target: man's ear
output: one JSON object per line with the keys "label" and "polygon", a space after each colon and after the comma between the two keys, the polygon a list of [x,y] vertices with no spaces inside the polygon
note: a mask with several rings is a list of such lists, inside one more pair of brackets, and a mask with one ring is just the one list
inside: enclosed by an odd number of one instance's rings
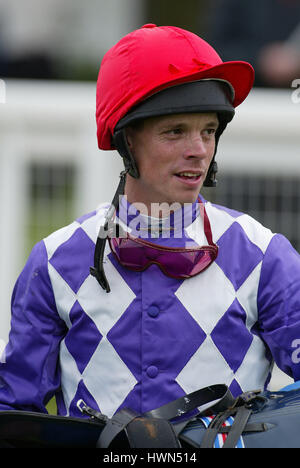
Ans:
{"label": "man's ear", "polygon": [[125,128],[126,141],[130,150],[133,151],[134,143],[139,133],[144,129],[145,122],[143,119],[139,119],[141,120],[135,121]]}
{"label": "man's ear", "polygon": [[126,138],[128,146],[129,146],[130,150],[132,150],[133,146],[133,129],[131,127],[127,127],[125,130]]}

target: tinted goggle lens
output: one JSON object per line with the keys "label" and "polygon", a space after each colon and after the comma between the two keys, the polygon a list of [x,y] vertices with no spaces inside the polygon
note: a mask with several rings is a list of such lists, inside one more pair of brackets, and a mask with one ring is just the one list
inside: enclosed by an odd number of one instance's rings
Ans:
{"label": "tinted goggle lens", "polygon": [[143,271],[152,264],[158,265],[165,274],[172,277],[182,279],[194,276],[205,270],[216,258],[218,253],[218,247],[214,245],[205,246],[197,248],[189,248],[185,249],[179,248],[170,248],[162,247],[139,238],[134,238],[127,234],[127,236],[122,238],[113,238],[109,239],[111,249],[120,263],[127,268],[137,271]]}

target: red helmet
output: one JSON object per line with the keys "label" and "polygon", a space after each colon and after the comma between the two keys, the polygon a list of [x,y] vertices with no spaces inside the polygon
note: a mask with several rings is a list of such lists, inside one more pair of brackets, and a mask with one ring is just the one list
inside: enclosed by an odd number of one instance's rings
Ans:
{"label": "red helmet", "polygon": [[254,78],[254,70],[249,63],[241,61],[223,62],[214,49],[205,41],[195,34],[177,27],[167,26],[159,27],[153,24],[147,24],[125,36],[105,54],[100,69],[97,84],[96,113],[98,145],[100,149],[107,150],[114,149],[113,136],[116,125],[132,108],[150,96],[162,90],[180,84],[207,79],[214,79],[227,82],[233,91],[233,107],[238,106],[247,96],[253,86]]}

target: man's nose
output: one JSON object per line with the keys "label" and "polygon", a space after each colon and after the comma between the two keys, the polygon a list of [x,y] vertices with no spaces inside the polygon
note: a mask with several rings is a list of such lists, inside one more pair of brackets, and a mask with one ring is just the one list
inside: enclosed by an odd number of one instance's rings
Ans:
{"label": "man's nose", "polygon": [[203,158],[207,156],[208,152],[208,147],[203,140],[202,136],[201,135],[197,135],[190,138],[188,140],[186,147],[184,151],[184,158],[188,159],[195,158]]}

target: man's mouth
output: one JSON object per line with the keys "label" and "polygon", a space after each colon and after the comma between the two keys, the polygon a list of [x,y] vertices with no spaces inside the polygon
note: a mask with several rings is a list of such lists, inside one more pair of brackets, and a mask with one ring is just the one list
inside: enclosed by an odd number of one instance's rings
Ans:
{"label": "man's mouth", "polygon": [[202,175],[202,172],[190,172],[184,171],[186,172],[182,172],[175,174],[176,176],[177,177],[184,180],[198,181]]}

